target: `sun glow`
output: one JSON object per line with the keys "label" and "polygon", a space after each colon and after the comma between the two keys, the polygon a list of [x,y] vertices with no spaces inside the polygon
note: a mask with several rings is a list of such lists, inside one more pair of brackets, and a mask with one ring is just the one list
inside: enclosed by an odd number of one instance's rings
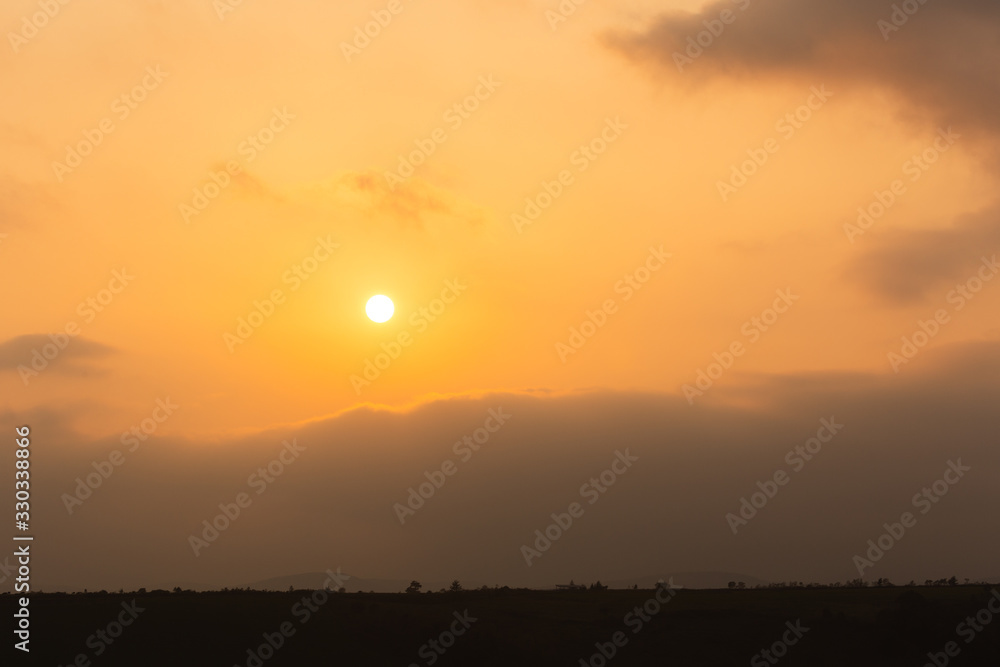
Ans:
{"label": "sun glow", "polygon": [[383,323],[389,320],[392,316],[394,312],[394,304],[387,296],[381,295],[377,295],[370,298],[366,305],[366,313],[371,320],[377,323]]}

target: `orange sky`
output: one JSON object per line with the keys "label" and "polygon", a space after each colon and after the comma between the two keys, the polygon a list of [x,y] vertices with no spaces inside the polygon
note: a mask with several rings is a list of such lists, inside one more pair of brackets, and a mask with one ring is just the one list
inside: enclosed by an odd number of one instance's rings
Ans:
{"label": "orange sky", "polygon": [[[695,402],[752,404],[755,378],[866,374],[905,388],[931,354],[924,349],[895,373],[890,356],[942,308],[948,316],[926,347],[937,351],[999,341],[1000,280],[959,304],[952,291],[975,277],[1000,247],[996,224],[996,4],[929,5],[886,41],[875,21],[892,10],[851,1],[803,19],[792,3],[589,1],[563,22],[550,24],[556,1],[407,3],[363,50],[343,48],[387,3],[246,2],[222,15],[209,1],[67,4],[29,39],[12,39],[0,59],[0,278],[6,286],[0,332],[0,405],[8,415],[55,414],[81,444],[117,438],[168,397],[181,407],[156,432],[190,442],[231,439],[328,417],[363,404],[407,406],[439,396],[597,389],[677,397],[738,343],[742,352]],[[725,9],[736,18],[680,72],[672,55]],[[844,229],[898,179],[896,201],[863,235]],[[68,327],[77,333],[38,375],[25,373],[35,352]],[[0,10],[0,26],[14,34],[38,7],[31,0],[10,0]],[[411,342],[367,384],[351,379],[407,333]],[[367,320],[363,304],[375,293],[392,297],[397,315],[384,325]],[[751,319],[767,317],[780,292],[799,297],[766,330]],[[571,334],[598,311],[596,333],[570,355]],[[719,183],[754,156],[745,183],[721,196]],[[408,179],[387,178],[415,149],[426,153]],[[228,339],[257,308],[269,316],[243,340]],[[937,57],[957,44],[970,45],[965,65]],[[557,196],[528,225],[523,217],[554,192]],[[81,144],[86,154],[77,163],[66,151]],[[948,127],[957,136],[952,144],[937,139]]]}
{"label": "orange sky", "polygon": [[[11,285],[0,337],[52,332],[81,319],[76,306],[106,285],[114,269],[126,267],[136,278],[80,335],[115,349],[97,363],[99,378],[49,372],[25,385],[11,372],[1,378],[11,408],[22,410],[54,400],[88,403],[87,431],[105,434],[143,414],[155,398],[169,394],[188,407],[168,427],[191,435],[301,420],[347,408],[360,400],[400,405],[430,393],[539,387],[562,390],[593,386],[675,392],[736,338],[744,321],[766,308],[775,289],[790,288],[803,297],[789,316],[739,360],[739,371],[890,370],[885,353],[936,300],[887,307],[852,278],[851,264],[878,248],[891,231],[942,228],[990,203],[992,175],[983,172],[973,127],[926,173],[870,232],[850,243],[842,225],[901,173],[906,158],[933,144],[935,119],[906,118],[906,103],[873,86],[831,81],[697,81],[699,64],[659,81],[595,40],[595,32],[629,24],[651,6],[593,3],[550,31],[543,3],[405,10],[349,64],[338,48],[374,8],[241,7],[219,19],[206,3],[121,4],[112,13],[69,7],[1,66],[4,84],[17,101],[2,111],[5,142],[4,280]],[[662,246],[673,258],[565,365],[554,348],[644,260],[649,246]],[[409,315],[435,298],[449,278],[469,286],[359,398],[349,380],[389,341],[411,327]],[[989,291],[935,339],[934,345],[994,334],[999,292]],[[232,354],[222,336],[274,289],[284,289],[288,302]],[[781,148],[725,203],[716,184],[771,137]],[[241,164],[241,175],[186,224],[179,208],[231,160]],[[439,127],[447,137],[406,182],[391,190],[383,175]],[[60,183],[52,165],[106,117],[116,128]],[[519,233],[510,218],[567,169],[574,179],[551,207]],[[338,252],[293,293],[283,274],[312,253],[318,236],[339,244]],[[808,100],[813,83],[834,93],[792,137],[776,130],[776,122]],[[384,326],[367,321],[362,305],[375,292],[392,296],[399,314]],[[260,152],[241,143],[270,123],[275,108],[294,115]],[[573,153],[599,136],[608,117],[627,125],[602,155]],[[476,92],[480,76],[499,83],[466,118],[445,112]],[[145,79],[155,85],[133,111],[114,102]],[[14,2],[4,10],[9,25],[33,5]],[[147,65],[166,73],[160,82],[146,76]]]}

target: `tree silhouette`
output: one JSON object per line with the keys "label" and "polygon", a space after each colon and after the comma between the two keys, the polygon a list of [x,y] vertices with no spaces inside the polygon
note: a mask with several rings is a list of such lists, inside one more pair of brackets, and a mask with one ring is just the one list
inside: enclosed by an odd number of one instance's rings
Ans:
{"label": "tree silhouette", "polygon": [[458,580],[454,580],[451,584],[449,590],[452,592],[459,592],[463,590],[462,586]]}
{"label": "tree silhouette", "polygon": [[419,593],[422,586],[418,581],[412,580],[410,585],[406,589],[406,593]]}

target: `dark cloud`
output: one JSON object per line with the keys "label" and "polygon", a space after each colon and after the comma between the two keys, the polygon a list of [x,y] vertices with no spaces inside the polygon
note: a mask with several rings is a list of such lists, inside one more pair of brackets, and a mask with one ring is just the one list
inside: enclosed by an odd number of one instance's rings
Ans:
{"label": "dark cloud", "polygon": [[[645,31],[605,35],[607,43],[633,59],[654,64],[661,75],[694,83],[719,74],[756,80],[769,75],[803,77],[808,84],[826,83],[853,86],[861,82],[885,87],[931,113],[935,122],[965,129],[980,128],[995,134],[1000,128],[1000,40],[1000,4],[992,0],[954,0],[947,2],[910,3],[921,8],[896,31],[884,33],[878,22],[891,20],[894,3],[863,0],[750,0],[744,11],[738,8],[746,3],[726,0],[708,5],[698,14],[670,13],[656,17]],[[674,53],[685,51],[689,38],[706,29],[703,22],[717,19],[724,8],[733,11],[737,18],[681,73],[675,64]]]}
{"label": "dark cloud", "polygon": [[961,217],[951,228],[922,230],[894,230],[878,237],[878,246],[850,262],[845,274],[883,301],[898,305],[906,305],[939,296],[938,292],[971,279],[983,264],[983,258],[994,259],[1000,252],[1000,205],[979,213]]}
{"label": "dark cloud", "polygon": [[36,351],[53,368],[65,372],[79,373],[84,371],[83,363],[108,356],[115,351],[112,347],[80,337],[70,337],[63,334],[28,334],[9,339],[0,343],[0,370],[16,371],[22,365],[31,368],[32,359]]}
{"label": "dark cloud", "polygon": [[[858,576],[851,560],[905,511],[918,513],[911,498],[942,477],[949,460],[973,467],[868,574],[900,581],[948,576],[991,577],[1000,538],[998,504],[1000,365],[1000,342],[924,351],[898,375],[823,374],[726,378],[692,406],[679,396],[599,392],[566,396],[493,395],[432,401],[406,413],[361,408],[324,421],[220,443],[200,443],[154,438],[128,453],[117,435],[97,443],[58,442],[35,452],[42,477],[36,521],[47,545],[38,568],[67,585],[114,589],[171,580],[235,586],[275,576],[340,567],[359,577],[547,585],[566,580],[605,580],[682,571],[730,571],[771,580],[844,580]],[[125,462],[70,517],[60,499],[116,449],[125,451]],[[187,540],[241,492],[249,492],[253,503],[197,558]],[[581,502],[585,512],[529,569],[519,551],[573,502]],[[734,536],[725,518],[780,469],[792,479]],[[448,460],[458,468],[403,526],[392,509]],[[248,477],[277,456],[285,438],[306,448],[259,496],[248,484]],[[502,409],[512,417],[464,463],[452,445],[483,425],[490,409]],[[796,473],[785,454],[815,435],[823,418],[844,428]],[[639,459],[592,505],[579,490],[627,451]]]}

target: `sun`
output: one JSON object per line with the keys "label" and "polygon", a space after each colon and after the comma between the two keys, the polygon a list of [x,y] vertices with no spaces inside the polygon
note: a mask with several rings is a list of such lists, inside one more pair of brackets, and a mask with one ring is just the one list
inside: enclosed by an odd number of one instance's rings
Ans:
{"label": "sun", "polygon": [[394,312],[394,304],[387,296],[381,295],[375,295],[369,299],[366,305],[366,313],[371,320],[377,323],[383,323],[389,320],[392,316]]}

